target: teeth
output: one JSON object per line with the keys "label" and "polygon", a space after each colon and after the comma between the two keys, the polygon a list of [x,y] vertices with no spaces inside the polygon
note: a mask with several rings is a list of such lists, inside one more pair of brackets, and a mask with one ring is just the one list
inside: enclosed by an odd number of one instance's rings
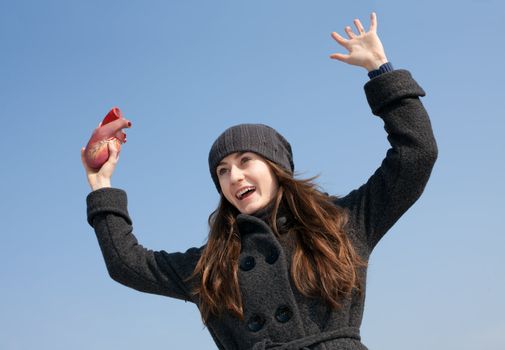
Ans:
{"label": "teeth", "polygon": [[251,187],[247,187],[238,192],[236,195],[239,199],[243,197],[242,196],[246,193],[251,190],[253,190],[256,188],[253,186],[249,186]]}

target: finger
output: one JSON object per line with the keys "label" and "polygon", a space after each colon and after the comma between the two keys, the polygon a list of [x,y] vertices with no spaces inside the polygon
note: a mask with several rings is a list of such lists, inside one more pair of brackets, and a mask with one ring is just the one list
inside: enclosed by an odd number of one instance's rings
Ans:
{"label": "finger", "polygon": [[107,144],[109,152],[109,160],[111,159],[116,160],[118,156],[118,151],[116,147],[115,141],[109,141]]}
{"label": "finger", "polygon": [[332,38],[340,44],[340,45],[345,46],[347,45],[347,40],[341,36],[337,33],[336,32],[332,32],[331,34]]}
{"label": "finger", "polygon": [[363,26],[359,19],[355,19],[354,22],[355,25],[360,35],[363,34],[365,34],[365,31]]}
{"label": "finger", "polygon": [[332,59],[336,59],[343,62],[347,62],[348,58],[349,60],[350,55],[346,54],[334,53],[335,54],[331,54],[330,57]]}
{"label": "finger", "polygon": [[85,160],[85,149],[83,146],[81,149],[81,159],[82,163],[86,170],[88,170],[88,167]]}
{"label": "finger", "polygon": [[376,13],[374,12],[372,12],[370,18],[371,22],[370,29],[371,32],[376,32],[377,28],[377,20]]}
{"label": "finger", "polygon": [[84,167],[86,172],[88,175],[93,173],[96,172],[95,170],[89,167],[86,161],[85,156],[85,149],[83,146],[81,149],[81,159],[83,166]]}
{"label": "finger", "polygon": [[352,39],[356,37],[356,36],[353,32],[350,26],[346,26],[345,29],[345,31],[351,40]]}

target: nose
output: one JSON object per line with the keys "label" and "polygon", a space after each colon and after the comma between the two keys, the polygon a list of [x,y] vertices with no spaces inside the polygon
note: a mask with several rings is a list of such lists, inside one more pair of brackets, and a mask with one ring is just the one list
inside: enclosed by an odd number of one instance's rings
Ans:
{"label": "nose", "polygon": [[230,179],[232,183],[235,183],[243,180],[244,179],[244,175],[243,171],[239,168],[235,166],[232,166],[230,170]]}

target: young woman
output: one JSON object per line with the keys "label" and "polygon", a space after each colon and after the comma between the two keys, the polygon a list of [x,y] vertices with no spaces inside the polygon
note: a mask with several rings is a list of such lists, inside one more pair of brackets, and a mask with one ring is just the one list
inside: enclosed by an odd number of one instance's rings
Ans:
{"label": "young woman", "polygon": [[422,193],[437,157],[437,148],[428,116],[419,98],[425,93],[406,70],[392,70],[376,32],[377,18],[372,12],[370,29],[367,33],[358,19],[354,21],[359,34],[346,27],[348,40],[333,32],[332,37],[348,50],[348,54],[332,54],[331,58],[368,69],[370,78],[364,88],[373,113],[383,119],[391,147],[381,165],[365,184],[342,198],[333,197],[319,191],[312,179],[300,180],[293,177],[294,166],[290,143],[275,130],[262,124],[241,124],[227,129],[216,139],[209,153],[209,167],[211,176],[221,197],[218,208],[209,218],[210,232],[206,245],[181,252],[152,251],[139,246],[133,234],[125,191],[110,187],[110,179],[117,162],[117,151],[110,145],[111,157],[99,171],[93,171],[84,164],[92,191],[87,198],[88,223],[94,228],[111,277],[120,283],[143,292],[158,294],[193,302],[197,305],[204,321],[219,349],[367,349],[360,341],[359,330],[363,312],[367,262],[372,250],[381,238]]}

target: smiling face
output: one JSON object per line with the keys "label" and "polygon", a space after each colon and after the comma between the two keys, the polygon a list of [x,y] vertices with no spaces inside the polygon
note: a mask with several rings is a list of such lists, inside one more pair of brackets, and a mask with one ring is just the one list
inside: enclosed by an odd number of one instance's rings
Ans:
{"label": "smiling face", "polygon": [[221,160],[216,170],[222,193],[229,202],[243,214],[251,214],[265,207],[276,195],[279,187],[277,179],[272,170],[264,158],[257,154],[252,152],[237,152],[229,155]]}

